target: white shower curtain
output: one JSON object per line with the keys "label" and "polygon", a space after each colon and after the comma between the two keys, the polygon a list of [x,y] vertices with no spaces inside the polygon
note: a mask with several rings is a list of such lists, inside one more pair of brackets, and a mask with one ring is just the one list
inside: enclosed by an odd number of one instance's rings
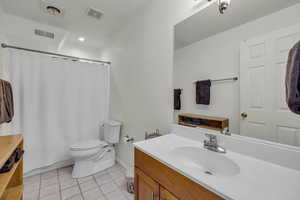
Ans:
{"label": "white shower curtain", "polygon": [[24,157],[25,167],[24,171],[28,172],[34,169],[48,166],[58,162],[70,159],[69,149],[69,145],[75,142],[86,140],[99,138],[99,131],[101,123],[106,120],[108,116],[109,100],[109,66],[68,60],[64,60],[61,58],[53,58],[49,56],[31,53],[15,50],[9,50],[9,57],[8,68],[11,83],[13,88],[14,96],[15,116],[12,122],[12,133],[20,133],[24,135],[25,145],[25,153]]}

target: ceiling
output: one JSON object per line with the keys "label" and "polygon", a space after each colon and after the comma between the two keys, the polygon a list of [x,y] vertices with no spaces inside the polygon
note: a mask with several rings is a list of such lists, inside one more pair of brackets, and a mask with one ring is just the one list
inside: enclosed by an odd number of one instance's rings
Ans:
{"label": "ceiling", "polygon": [[[0,5],[7,14],[15,15],[24,18],[63,29],[68,32],[68,39],[71,42],[78,42],[77,37],[82,36],[86,38],[85,45],[96,47],[102,47],[111,37],[115,33],[133,16],[137,10],[146,3],[146,0],[0,0]],[[42,10],[43,1],[55,5],[63,10],[63,16],[50,16]],[[98,20],[87,16],[87,8],[95,8],[103,13],[102,19]]]}
{"label": "ceiling", "polygon": [[216,3],[209,6],[208,8],[204,9],[196,14],[181,22],[175,26],[175,49],[179,49],[216,34],[227,30],[267,15],[287,7],[291,6],[295,4],[300,3],[300,0],[235,0],[231,0],[231,4],[227,11],[226,9],[224,16],[218,13],[218,8]]}

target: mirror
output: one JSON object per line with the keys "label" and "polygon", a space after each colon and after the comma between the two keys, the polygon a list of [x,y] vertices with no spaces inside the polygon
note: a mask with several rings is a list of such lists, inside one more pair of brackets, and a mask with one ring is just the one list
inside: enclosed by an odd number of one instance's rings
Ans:
{"label": "mirror", "polygon": [[[285,77],[288,55],[290,50],[300,39],[300,0],[254,0],[248,1],[232,0],[224,14],[220,14],[217,3],[213,3],[208,7],[181,22],[175,26],[174,63],[174,88],[181,93],[181,102],[175,102],[177,108],[174,112],[174,121],[178,122],[178,115],[186,113],[228,118],[230,132],[236,134],[294,146],[300,146],[300,116],[291,112],[286,104],[285,83]],[[202,94],[206,95],[204,102],[197,102],[196,90],[202,90]],[[205,80],[212,80],[207,94],[207,87],[202,88],[204,82],[196,83]]]}

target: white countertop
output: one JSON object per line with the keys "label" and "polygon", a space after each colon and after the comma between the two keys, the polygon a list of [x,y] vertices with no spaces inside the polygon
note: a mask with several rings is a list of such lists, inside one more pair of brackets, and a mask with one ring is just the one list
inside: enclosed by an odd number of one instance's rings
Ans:
{"label": "white countertop", "polygon": [[231,176],[214,176],[208,175],[202,172],[193,170],[182,165],[181,161],[169,155],[171,150],[180,147],[203,147],[202,143],[198,141],[179,136],[174,134],[168,135],[153,139],[135,143],[134,146],[138,149],[158,160],[174,170],[187,177],[223,198],[227,200],[300,200],[300,172],[296,170],[291,169],[241,154],[229,151],[224,155],[239,165],[240,171],[237,175]]}

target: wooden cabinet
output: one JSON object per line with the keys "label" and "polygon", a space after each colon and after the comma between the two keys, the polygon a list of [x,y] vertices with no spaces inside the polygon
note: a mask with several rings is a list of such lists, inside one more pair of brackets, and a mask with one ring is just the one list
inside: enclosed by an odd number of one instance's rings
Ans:
{"label": "wooden cabinet", "polygon": [[[22,157],[17,163],[15,163],[11,170],[5,173],[0,174],[0,200],[20,200],[22,199],[23,191],[23,159]],[[5,163],[13,153],[14,152],[16,148],[21,148],[19,149],[23,150],[23,139],[22,135],[10,135],[8,136],[0,136],[0,168],[2,168]]]}
{"label": "wooden cabinet", "polygon": [[177,198],[167,190],[165,188],[161,187],[160,188],[160,200],[180,200]]}
{"label": "wooden cabinet", "polygon": [[196,183],[172,169],[148,155],[142,152],[135,148],[135,200],[225,200],[200,185]]}
{"label": "wooden cabinet", "polygon": [[136,191],[135,200],[179,200],[173,195],[171,193],[161,186],[155,181],[150,177],[145,174],[140,170],[137,168],[135,168],[135,185]]}
{"label": "wooden cabinet", "polygon": [[158,200],[159,194],[159,184],[152,179],[146,175],[140,170],[136,168],[135,171],[135,185],[136,191],[135,200]]}

